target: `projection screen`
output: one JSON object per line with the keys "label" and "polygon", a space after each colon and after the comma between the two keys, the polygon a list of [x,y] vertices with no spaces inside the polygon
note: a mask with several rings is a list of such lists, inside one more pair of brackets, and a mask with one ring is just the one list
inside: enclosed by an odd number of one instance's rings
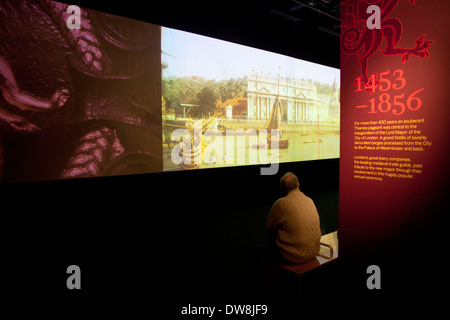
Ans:
{"label": "projection screen", "polygon": [[162,80],[163,166],[164,170],[259,164],[275,161],[286,162],[335,158],[339,157],[340,112],[339,93],[340,73],[337,69],[270,52],[178,30],[162,28]]}
{"label": "projection screen", "polygon": [[76,6],[47,0],[38,1],[2,1],[0,49],[0,182],[21,182],[160,172],[164,171],[324,159],[339,157],[340,89],[340,70],[249,47]]}

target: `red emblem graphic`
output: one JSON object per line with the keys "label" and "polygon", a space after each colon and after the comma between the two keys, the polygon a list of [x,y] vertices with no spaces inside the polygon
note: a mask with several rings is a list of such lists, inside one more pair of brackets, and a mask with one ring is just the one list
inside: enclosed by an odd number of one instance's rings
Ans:
{"label": "red emblem graphic", "polygon": [[[361,74],[361,81],[366,84],[370,82],[367,73],[369,59],[376,53],[381,46],[383,39],[386,39],[386,48],[380,51],[387,56],[401,55],[402,64],[408,61],[412,55],[422,58],[430,56],[428,49],[435,42],[431,40],[426,40],[425,35],[421,35],[415,42],[415,48],[401,48],[397,46],[402,36],[403,30],[402,22],[397,18],[389,16],[398,3],[400,0],[348,0],[342,2],[341,21],[342,32],[341,41],[341,49],[344,56],[343,64],[347,61],[349,57],[357,54],[360,62]],[[380,28],[369,29],[366,22],[370,15],[366,12],[369,5],[376,5],[380,8],[381,20]],[[409,0],[411,4],[415,5],[415,0]]]}

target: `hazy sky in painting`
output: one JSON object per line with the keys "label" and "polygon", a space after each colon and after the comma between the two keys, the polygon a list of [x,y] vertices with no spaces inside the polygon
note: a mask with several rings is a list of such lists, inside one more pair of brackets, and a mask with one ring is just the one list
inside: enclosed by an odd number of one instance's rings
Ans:
{"label": "hazy sky in painting", "polygon": [[213,79],[217,80],[243,77],[255,71],[266,75],[296,78],[299,79],[303,78],[330,84],[335,81],[340,88],[340,70],[333,68],[254,48],[178,30],[167,28],[162,28],[162,59],[169,67],[163,71],[165,76],[185,77],[198,76],[208,79]]}

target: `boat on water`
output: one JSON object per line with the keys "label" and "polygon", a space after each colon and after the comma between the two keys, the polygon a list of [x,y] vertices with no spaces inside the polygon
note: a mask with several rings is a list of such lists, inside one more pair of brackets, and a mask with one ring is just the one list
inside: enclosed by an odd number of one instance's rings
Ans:
{"label": "boat on water", "polygon": [[321,143],[325,140],[322,138],[318,138],[320,139],[314,138],[309,138],[304,141],[302,142],[306,144],[307,143]]}
{"label": "boat on water", "polygon": [[266,144],[262,143],[264,144],[255,144],[251,146],[253,149],[262,149],[266,148]]}
{"label": "boat on water", "polygon": [[[278,95],[273,105],[271,113],[268,120],[263,129],[267,131],[267,146],[270,148],[287,149],[290,143],[289,139],[283,139],[280,128],[281,116],[281,102]],[[254,148],[265,148],[266,144],[260,141],[260,144],[252,146]],[[278,135],[272,135],[272,130],[277,130]]]}
{"label": "boat on water", "polygon": [[198,169],[201,165],[197,159],[201,159],[202,155],[203,146],[202,145],[202,140],[198,137],[194,137],[190,143],[183,143],[183,148],[179,152],[179,156],[183,159],[180,165],[180,167],[184,170]]}
{"label": "boat on water", "polygon": [[290,143],[289,139],[278,139],[278,142],[274,141],[277,139],[275,138],[271,138],[269,146],[272,148],[276,146],[279,148],[277,149],[288,149],[289,147],[289,143]]}

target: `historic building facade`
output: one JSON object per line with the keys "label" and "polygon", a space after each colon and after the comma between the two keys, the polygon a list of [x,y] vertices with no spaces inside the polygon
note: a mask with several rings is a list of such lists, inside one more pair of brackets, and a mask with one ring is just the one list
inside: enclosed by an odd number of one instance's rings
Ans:
{"label": "historic building facade", "polygon": [[247,77],[248,84],[247,95],[247,118],[253,120],[268,120],[275,100],[278,95],[282,104],[281,117],[281,121],[289,123],[302,122],[312,122],[318,120],[318,113],[320,121],[325,121],[336,114],[336,109],[339,109],[339,105],[334,98],[335,95],[319,95],[315,86],[310,82],[297,79],[287,78],[281,78],[259,74],[254,72]]}

